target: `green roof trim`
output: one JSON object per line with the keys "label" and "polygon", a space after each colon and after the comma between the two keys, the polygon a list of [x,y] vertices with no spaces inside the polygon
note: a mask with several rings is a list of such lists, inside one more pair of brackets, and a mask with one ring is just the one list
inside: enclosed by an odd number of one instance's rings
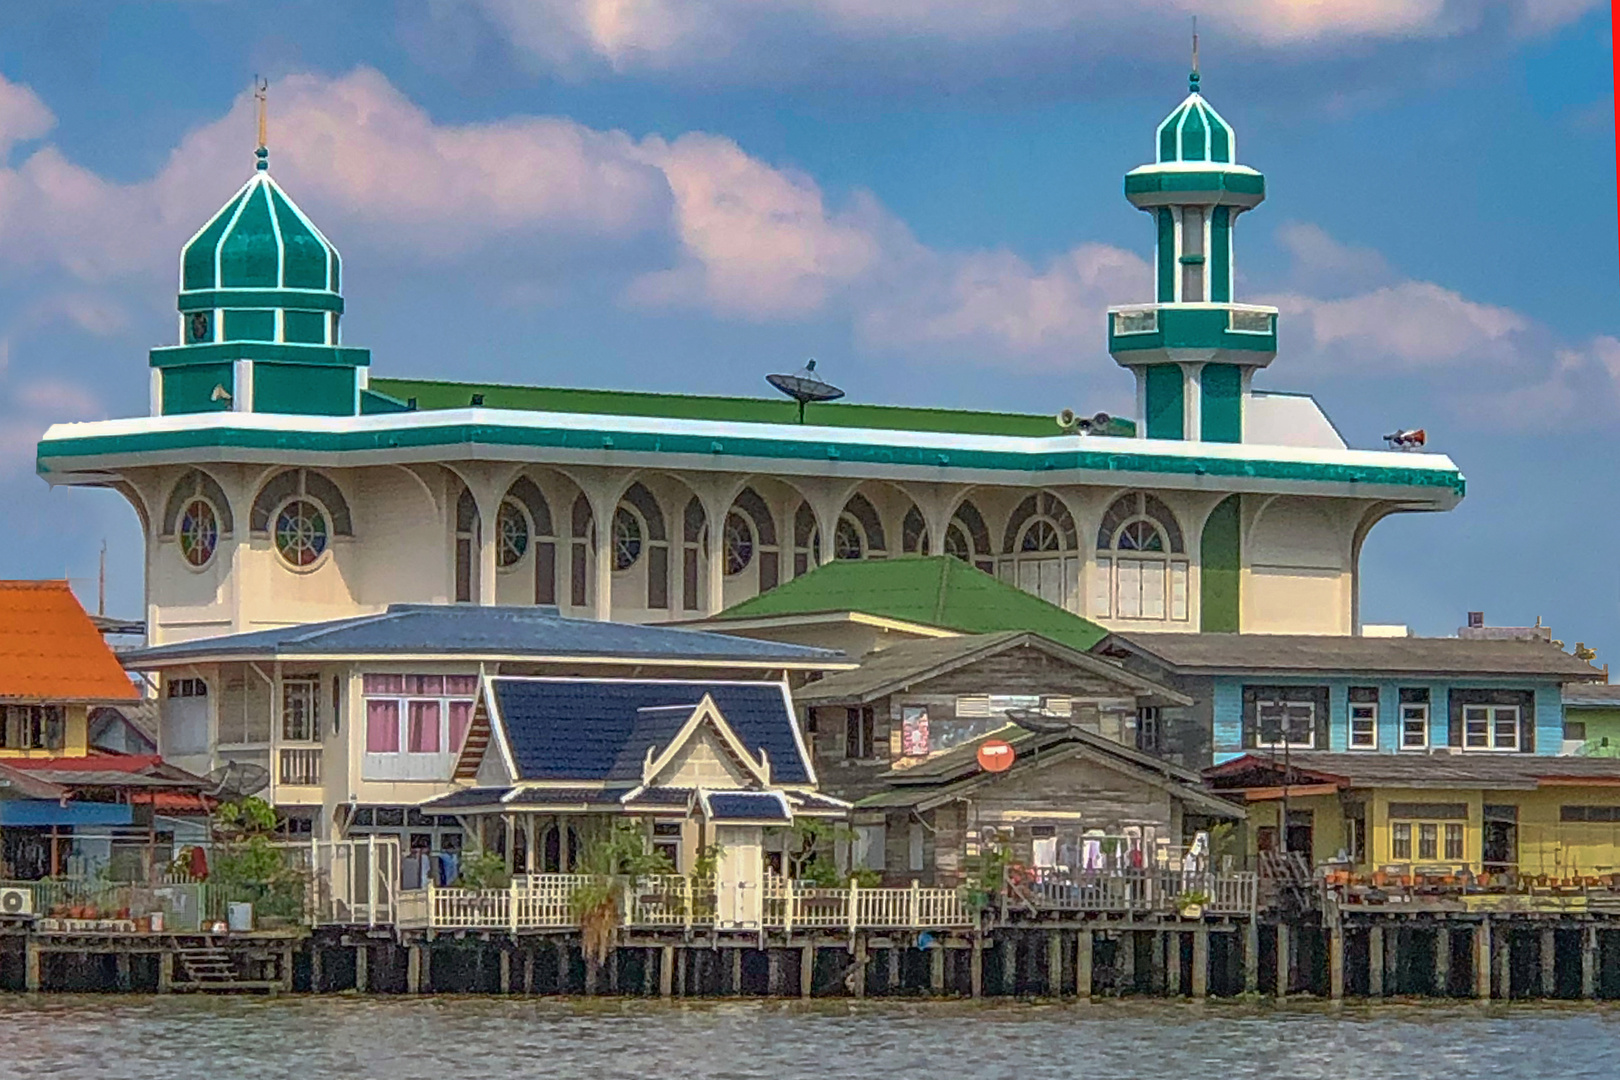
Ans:
{"label": "green roof trim", "polygon": [[178,310],[182,312],[220,308],[280,308],[344,312],[344,299],[333,293],[291,289],[269,290],[206,290],[180,293],[177,302]]}
{"label": "green roof trim", "polygon": [[361,367],[370,365],[370,351],[365,349],[306,344],[236,341],[223,343],[160,347],[149,352],[150,366],[160,368],[176,367],[199,363],[212,363],[246,360],[329,366]]}
{"label": "green roof trim", "polygon": [[835,612],[853,612],[975,634],[1017,631],[1034,633],[1079,651],[1087,651],[1108,633],[1101,627],[950,556],[907,556],[893,559],[834,561],[724,611],[715,619],[724,620]]}
{"label": "green roof trim", "polygon": [[[947,450],[854,442],[806,441],[730,436],[721,439],[674,433],[565,429],[481,423],[458,423],[349,431],[291,431],[236,427],[225,421],[203,428],[53,439],[40,442],[36,459],[41,473],[49,472],[46,460],[212,448],[326,453],[379,451],[464,445],[518,446],[625,452],[717,455],[785,460],[830,459],[883,466],[976,469],[1029,473],[1048,473],[1072,470],[1265,479],[1318,483],[1361,483],[1416,488],[1439,488],[1463,497],[1466,483],[1459,470],[1162,454],[1150,451],[1058,450],[1040,453],[952,448]],[[178,352],[233,349],[258,359],[266,349],[317,349],[321,347],[241,343],[172,350]],[[395,380],[372,380],[371,389],[396,399],[410,384]]]}
{"label": "green roof trim", "polygon": [[[482,395],[484,408],[752,423],[797,424],[797,404],[791,400],[469,383],[373,377],[369,385],[376,391],[403,400],[415,398],[420,411],[468,408],[474,395]],[[811,425],[888,430],[1012,436],[1062,436],[1052,415],[904,407],[833,402],[807,404],[804,421]],[[1134,435],[1134,425],[1128,420],[1117,420],[1109,434]]]}

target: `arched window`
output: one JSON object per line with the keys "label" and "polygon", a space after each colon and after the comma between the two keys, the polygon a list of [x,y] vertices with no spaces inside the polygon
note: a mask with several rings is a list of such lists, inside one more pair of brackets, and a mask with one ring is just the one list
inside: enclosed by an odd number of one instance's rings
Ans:
{"label": "arched window", "polygon": [[333,537],[352,535],[350,512],[345,499],[334,482],[313,470],[291,469],[277,474],[261,487],[253,502],[250,514],[250,532],[268,536],[284,564],[295,569],[306,569],[316,565],[327,550]]}
{"label": "arched window", "polygon": [[527,547],[532,553],[534,581],[534,604],[550,605],[556,604],[556,543],[549,504],[538,486],[529,477],[520,477],[508,488],[498,521],[503,544],[497,561],[506,567],[517,567],[523,562],[523,552],[519,551],[520,539],[515,530],[520,523],[527,531]]}
{"label": "arched window", "polygon": [[[843,560],[884,557],[886,551],[883,527],[877,511],[866,497],[858,493],[848,500],[835,525],[833,540],[833,558]],[[806,501],[801,504],[795,518],[795,574],[802,573],[812,565],[820,562],[821,538],[814,514]]]}
{"label": "arched window", "polygon": [[[988,534],[981,516],[971,502],[965,502],[958,507],[947,527],[945,538],[945,554],[955,557],[988,573],[994,573],[994,560],[989,557],[991,552]],[[919,508],[913,504],[903,522],[903,551],[910,553],[928,554],[932,551],[931,537]]]}
{"label": "arched window", "polygon": [[328,548],[329,529],[325,512],[319,505],[308,499],[294,499],[282,505],[276,512],[273,539],[276,550],[288,565],[300,569],[313,565]]}
{"label": "arched window", "polygon": [[587,497],[582,491],[574,501],[571,514],[570,573],[570,603],[576,607],[584,607],[590,603],[589,590],[591,567],[590,549],[593,531],[592,511]]}
{"label": "arched window", "polygon": [[616,510],[613,521],[613,548],[612,565],[615,572],[628,571],[640,560],[645,532],[638,515],[629,507],[621,504]]}
{"label": "arched window", "polygon": [[498,548],[497,553],[497,566],[501,569],[511,569],[517,567],[529,553],[531,541],[531,531],[526,512],[512,499],[504,499],[499,509],[497,519]]}
{"label": "arched window", "polygon": [[1157,497],[1138,492],[1120,497],[1110,506],[1100,522],[1097,541],[1097,567],[1091,605],[1093,616],[1121,619],[1161,621],[1185,621],[1189,616],[1188,593],[1188,567],[1180,527],[1170,509]]}
{"label": "arched window", "polygon": [[192,468],[182,475],[171,490],[162,519],[160,535],[165,538],[174,537],[184,510],[199,498],[205,501],[214,513],[218,535],[228,536],[234,533],[233,516],[229,501],[220,485],[208,473]]}
{"label": "arched window", "polygon": [[[740,492],[735,499],[727,519],[727,537],[726,562],[728,575],[735,575],[748,569],[750,565],[757,567],[759,593],[767,591],[779,583],[779,566],[780,552],[774,516],[765,500],[750,486]],[[740,542],[746,536],[751,536],[753,550],[746,554],[733,540]]]}
{"label": "arched window", "polygon": [[685,610],[697,611],[702,609],[701,587],[703,552],[706,528],[706,517],[701,500],[695,495],[689,499],[684,511],[683,518],[682,604]]}
{"label": "arched window", "polygon": [[1071,610],[1079,609],[1079,553],[1078,532],[1071,513],[1061,499],[1052,492],[1042,491],[1028,496],[1015,507],[1004,532],[1003,555],[998,565],[1001,578],[1053,604]]}
{"label": "arched window", "polygon": [[480,523],[476,501],[469,489],[463,486],[458,499],[456,510],[454,550],[455,554],[455,600],[459,603],[472,603],[475,598],[475,574],[478,561],[477,552],[480,542]]}
{"label": "arched window", "polygon": [[[626,490],[614,511],[606,540],[610,546],[609,564],[614,575],[638,582],[644,573],[647,608],[662,609],[669,607],[669,544],[663,511],[653,494],[638,481]],[[571,600],[577,607],[589,603],[587,585],[591,553],[598,541],[589,501],[582,492],[573,507]],[[597,582],[596,588],[611,588],[611,583]]]}
{"label": "arched window", "polygon": [[187,503],[181,514],[179,525],[179,544],[181,555],[188,565],[198,569],[205,567],[211,561],[217,546],[219,531],[216,514],[211,503],[203,497],[196,497]]}

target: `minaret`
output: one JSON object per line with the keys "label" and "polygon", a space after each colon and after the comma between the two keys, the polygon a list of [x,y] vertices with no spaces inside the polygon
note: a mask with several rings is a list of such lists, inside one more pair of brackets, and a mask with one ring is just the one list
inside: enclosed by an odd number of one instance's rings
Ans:
{"label": "minaret", "polygon": [[1132,170],[1125,178],[1125,196],[1134,206],[1152,215],[1156,226],[1156,303],[1109,309],[1109,348],[1114,360],[1137,375],[1138,432],[1150,438],[1243,442],[1245,405],[1254,371],[1269,364],[1276,352],[1276,309],[1233,303],[1233,234],[1237,217],[1265,199],[1264,177],[1259,172],[1237,163],[1235,136],[1230,126],[1202,96],[1195,33],[1189,95],[1157,128],[1156,162]]}
{"label": "minaret", "polygon": [[371,411],[376,396],[366,391],[369,351],[341,346],[341,260],[334,246],[270,175],[267,143],[266,84],[256,81],[257,139],[252,175],[185,245],[180,258],[179,344],[151,351],[153,415],[221,411],[340,415]]}

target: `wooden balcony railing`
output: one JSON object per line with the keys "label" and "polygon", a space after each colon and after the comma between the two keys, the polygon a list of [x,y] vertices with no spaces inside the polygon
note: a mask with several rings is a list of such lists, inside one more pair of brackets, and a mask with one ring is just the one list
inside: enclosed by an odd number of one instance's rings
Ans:
{"label": "wooden balcony railing", "polygon": [[1090,871],[1037,871],[1031,880],[1009,882],[1009,904],[1044,911],[1110,914],[1190,914],[1195,907],[1199,914],[1252,916],[1257,906],[1258,876],[1247,872],[1222,873],[1140,868],[1125,868]]}
{"label": "wooden balcony railing", "polygon": [[322,748],[317,747],[284,747],[279,750],[279,784],[293,786],[319,786],[322,782]]}

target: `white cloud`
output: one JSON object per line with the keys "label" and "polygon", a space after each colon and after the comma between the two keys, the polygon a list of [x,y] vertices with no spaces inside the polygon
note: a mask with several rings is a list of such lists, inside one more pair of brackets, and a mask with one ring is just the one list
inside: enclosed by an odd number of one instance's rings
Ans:
{"label": "white cloud", "polygon": [[29,87],[10,82],[0,75],[0,164],[6,160],[13,145],[17,142],[40,138],[49,132],[55,124],[55,116]]}
{"label": "white cloud", "polygon": [[879,43],[915,53],[943,45],[954,68],[964,53],[992,53],[1010,40],[1044,37],[1064,42],[1069,61],[1094,53],[1103,57],[1122,43],[1202,14],[1209,30],[1239,44],[1270,50],[1349,40],[1434,39],[1477,30],[1496,12],[1505,11],[1521,32],[1539,32],[1565,25],[1599,5],[1597,0],[1229,0],[1216,11],[1204,0],[1141,0],[1125,5],[1097,0],[463,0],[481,11],[514,47],[544,66],[566,69],[597,62],[617,71],[659,71],[684,68],[707,75],[726,68],[745,69],[761,79],[797,68],[807,58],[807,39],[854,45]]}

